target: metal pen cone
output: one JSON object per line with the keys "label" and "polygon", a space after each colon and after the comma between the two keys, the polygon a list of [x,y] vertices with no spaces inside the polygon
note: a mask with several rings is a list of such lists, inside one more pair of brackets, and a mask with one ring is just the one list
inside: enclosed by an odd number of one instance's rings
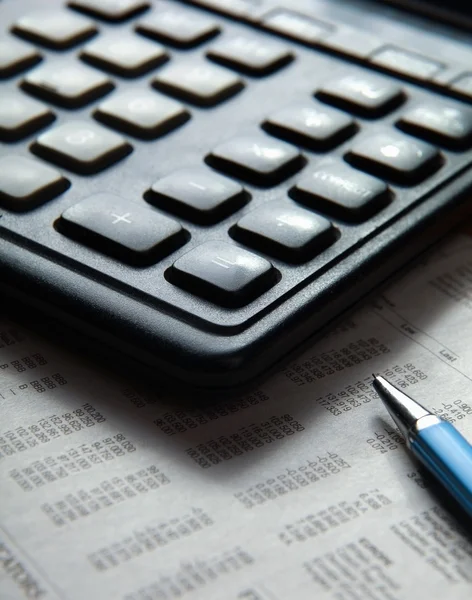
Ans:
{"label": "metal pen cone", "polygon": [[432,414],[421,405],[390,383],[383,377],[379,375],[374,375],[374,388],[382,400],[386,407],[405,439],[409,442],[409,433],[411,429],[419,419]]}

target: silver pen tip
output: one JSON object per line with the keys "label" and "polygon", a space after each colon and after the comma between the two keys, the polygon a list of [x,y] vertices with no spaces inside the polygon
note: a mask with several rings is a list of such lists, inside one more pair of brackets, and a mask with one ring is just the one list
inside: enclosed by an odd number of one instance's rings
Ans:
{"label": "silver pen tip", "polygon": [[411,429],[420,418],[432,414],[421,405],[393,385],[381,375],[374,375],[373,387],[385,405],[393,419],[403,435],[408,439],[408,434]]}

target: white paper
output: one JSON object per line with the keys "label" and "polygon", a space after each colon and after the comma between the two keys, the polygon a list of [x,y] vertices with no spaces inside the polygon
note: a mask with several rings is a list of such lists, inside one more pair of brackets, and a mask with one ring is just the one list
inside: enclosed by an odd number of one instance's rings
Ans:
{"label": "white paper", "polygon": [[127,600],[203,599],[208,600],[351,600],[470,599],[472,591],[472,545],[440,492],[412,458],[371,386],[372,372],[380,372],[455,425],[472,440],[472,239],[458,234],[431,255],[276,376],[242,398],[190,412],[142,382],[118,380],[82,356],[73,356],[9,322],[1,323],[0,351],[0,596],[3,600],[21,598]]}

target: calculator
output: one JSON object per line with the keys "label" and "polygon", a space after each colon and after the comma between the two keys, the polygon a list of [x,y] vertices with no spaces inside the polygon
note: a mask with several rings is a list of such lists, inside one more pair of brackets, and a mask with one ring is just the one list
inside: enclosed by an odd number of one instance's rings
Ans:
{"label": "calculator", "polygon": [[0,51],[0,288],[4,301],[56,329],[115,363],[196,389],[223,391],[249,384],[277,368],[311,342],[332,321],[470,212],[472,141],[472,34],[467,30],[381,2],[322,0],[49,0],[5,0],[0,3],[1,26]]}

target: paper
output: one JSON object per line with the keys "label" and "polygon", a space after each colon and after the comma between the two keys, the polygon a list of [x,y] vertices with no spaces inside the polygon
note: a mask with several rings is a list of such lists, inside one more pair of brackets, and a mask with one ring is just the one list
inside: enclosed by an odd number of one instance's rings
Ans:
{"label": "paper", "polygon": [[83,357],[75,357],[6,321],[1,326],[0,369],[1,432],[0,437],[0,597],[4,600],[27,598],[82,600],[167,600],[181,598],[192,600],[408,600],[415,598],[470,600],[472,587],[472,545],[436,488],[412,458],[371,386],[372,372],[379,372],[448,419],[472,440],[472,238],[459,234],[440,248],[276,376],[244,397],[204,409],[185,410],[142,383],[115,379]]}

